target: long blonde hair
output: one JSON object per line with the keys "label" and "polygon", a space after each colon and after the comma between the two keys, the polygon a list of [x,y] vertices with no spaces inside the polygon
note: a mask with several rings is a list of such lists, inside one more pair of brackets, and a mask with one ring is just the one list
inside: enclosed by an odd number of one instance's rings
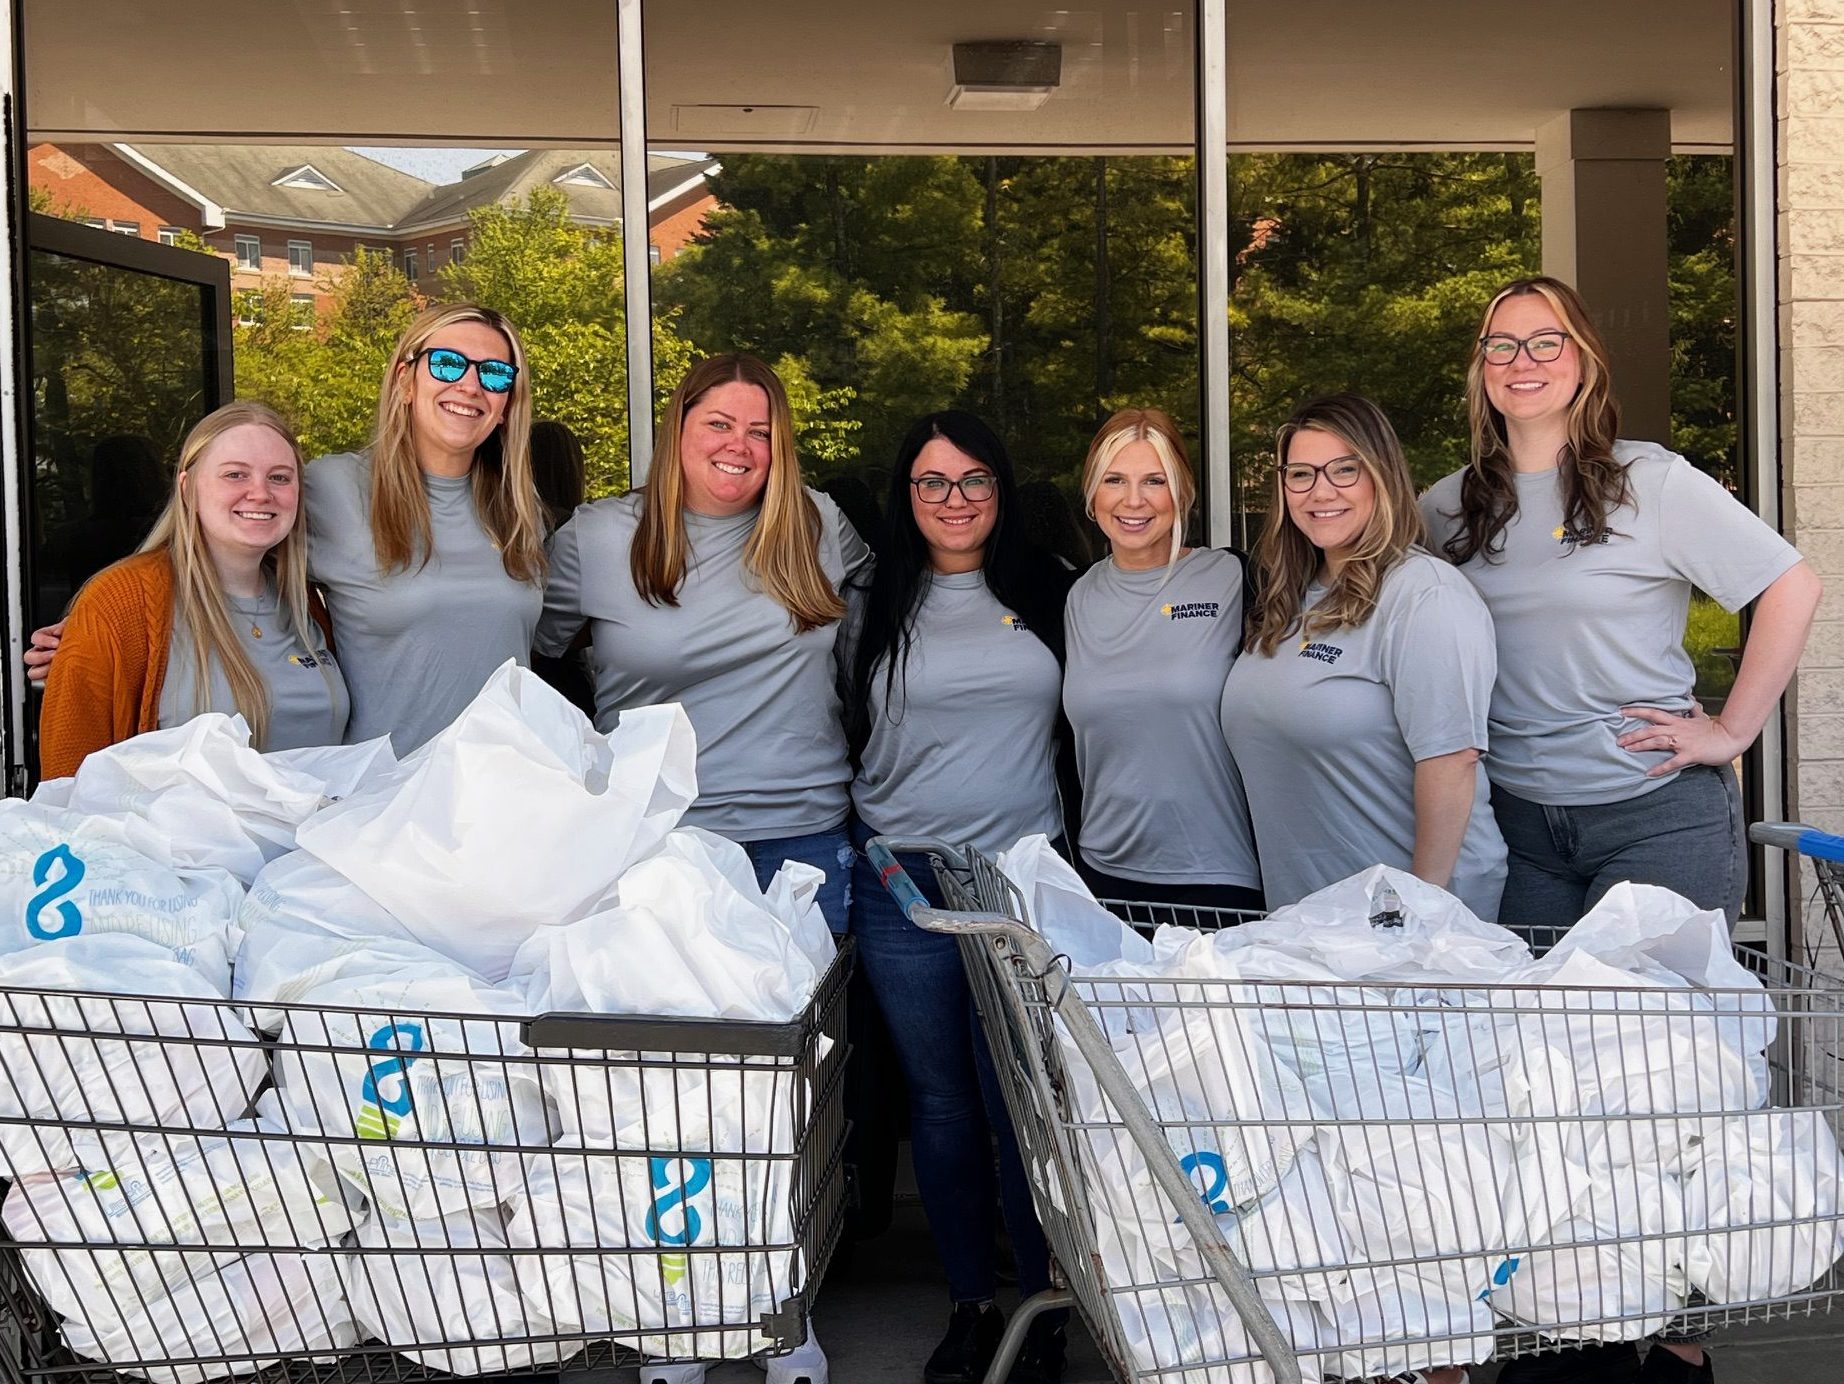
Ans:
{"label": "long blonde hair", "polygon": [[[169,501],[139,551],[164,553],[172,567],[176,618],[189,631],[194,672],[195,715],[206,709],[212,663],[221,669],[235,705],[251,729],[253,743],[261,747],[267,743],[271,705],[267,686],[247,655],[233,625],[227,596],[209,551],[199,516],[196,483],[186,484],[186,477],[214,443],[237,426],[264,426],[285,441],[295,462],[299,495],[303,461],[297,439],[274,410],[255,402],[234,402],[210,413],[188,433],[181,447]],[[291,529],[262,559],[264,574],[276,587],[284,618],[303,649],[313,652],[325,646],[310,612],[307,582],[307,505],[299,500]]]}
{"label": "long blonde hair", "polygon": [[500,427],[476,449],[471,468],[473,502],[480,521],[501,554],[504,571],[518,582],[540,581],[545,574],[544,521],[531,470],[529,443],[532,410],[529,372],[520,337],[508,318],[494,310],[469,303],[434,306],[417,315],[399,338],[381,383],[375,435],[371,445],[371,526],[376,560],[382,573],[427,564],[433,553],[432,521],[412,432],[413,375],[420,352],[437,333],[458,322],[480,322],[503,335],[517,371]]}
{"label": "long blonde hair", "polygon": [[[1514,280],[1493,297],[1482,317],[1478,336],[1483,339],[1500,304],[1514,296],[1536,295],[1544,299],[1564,324],[1578,351],[1582,376],[1567,417],[1567,441],[1557,460],[1566,526],[1590,548],[1608,531],[1612,512],[1633,499],[1625,466],[1612,453],[1619,430],[1619,408],[1612,389],[1608,352],[1579,293],[1567,283],[1546,275]],[[1518,510],[1515,476],[1503,414],[1491,404],[1484,385],[1485,362],[1482,347],[1474,345],[1466,382],[1470,427],[1470,461],[1462,477],[1460,509],[1447,517],[1461,519],[1461,526],[1443,547],[1452,560],[1461,564],[1482,553],[1490,562],[1502,545],[1502,534]]]}
{"label": "long blonde hair", "polygon": [[837,621],[844,614],[845,606],[819,559],[820,514],[802,482],[794,446],[791,413],[783,383],[769,365],[746,353],[710,357],[694,365],[670,397],[661,420],[647,483],[640,491],[640,515],[630,554],[631,573],[638,593],[651,605],[677,606],[690,549],[684,517],[684,479],[680,443],[687,413],[712,389],[734,381],[763,389],[770,407],[770,464],[760,512],[743,553],[744,564],[768,595],[788,611],[800,634]]}
{"label": "long blonde hair", "polygon": [[[1384,577],[1425,534],[1414,484],[1394,428],[1380,408],[1362,395],[1343,393],[1316,399],[1298,407],[1277,433],[1274,496],[1255,551],[1260,594],[1250,625],[1248,642],[1264,656],[1272,656],[1283,640],[1296,635],[1303,639],[1340,629],[1361,627],[1373,615]],[[1360,460],[1373,484],[1376,505],[1323,597],[1309,612],[1302,613],[1305,594],[1321,568],[1323,553],[1292,521],[1281,479],[1292,438],[1309,429],[1333,436]]]}
{"label": "long blonde hair", "polygon": [[1094,499],[1108,470],[1123,449],[1136,442],[1148,443],[1159,459],[1172,495],[1175,516],[1167,567],[1176,562],[1184,548],[1185,534],[1198,490],[1180,429],[1169,415],[1158,408],[1128,408],[1117,411],[1103,423],[1089,446],[1082,473],[1082,490],[1087,517],[1094,519]]}

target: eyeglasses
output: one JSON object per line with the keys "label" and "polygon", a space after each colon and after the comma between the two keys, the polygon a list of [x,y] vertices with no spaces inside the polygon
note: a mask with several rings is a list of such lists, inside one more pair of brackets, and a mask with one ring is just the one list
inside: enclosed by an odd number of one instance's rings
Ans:
{"label": "eyeglasses", "polygon": [[910,483],[923,503],[934,505],[945,503],[951,491],[958,489],[963,499],[969,504],[977,504],[993,497],[997,487],[996,477],[989,473],[973,473],[954,481],[936,474],[911,479]]}
{"label": "eyeglasses", "polygon": [[1495,334],[1481,338],[1479,343],[1486,363],[1498,366],[1508,366],[1516,360],[1520,350],[1524,351],[1534,363],[1546,363],[1554,361],[1562,354],[1565,344],[1571,339],[1568,333],[1560,331],[1546,331],[1522,339],[1503,334]]}
{"label": "eyeglasses", "polygon": [[445,348],[433,348],[419,352],[416,357],[425,360],[431,377],[441,383],[456,383],[462,379],[470,366],[474,367],[481,388],[491,394],[505,393],[511,388],[518,374],[518,367],[513,363],[496,359],[475,360],[458,351]]}
{"label": "eyeglasses", "polygon": [[1285,489],[1290,492],[1304,494],[1315,488],[1318,476],[1322,473],[1333,486],[1341,489],[1353,486],[1364,474],[1363,464],[1354,457],[1345,457],[1317,466],[1303,463],[1289,463],[1280,468],[1280,478]]}

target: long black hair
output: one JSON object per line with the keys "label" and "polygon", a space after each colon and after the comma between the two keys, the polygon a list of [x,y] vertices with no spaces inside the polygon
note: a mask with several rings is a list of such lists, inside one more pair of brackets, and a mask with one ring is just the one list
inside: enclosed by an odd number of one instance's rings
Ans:
{"label": "long black hair", "polygon": [[928,546],[915,521],[911,505],[911,469],[925,445],[938,437],[989,469],[996,479],[997,520],[984,548],[981,570],[988,588],[1000,603],[1014,612],[1062,664],[1064,660],[1063,606],[1076,574],[1062,562],[1024,539],[1014,468],[1002,440],[985,422],[966,410],[946,410],[923,416],[908,430],[893,462],[877,561],[850,670],[850,699],[845,711],[848,737],[855,757],[869,738],[872,679],[882,662],[886,706],[894,705],[897,680],[903,676],[917,613],[932,576]]}

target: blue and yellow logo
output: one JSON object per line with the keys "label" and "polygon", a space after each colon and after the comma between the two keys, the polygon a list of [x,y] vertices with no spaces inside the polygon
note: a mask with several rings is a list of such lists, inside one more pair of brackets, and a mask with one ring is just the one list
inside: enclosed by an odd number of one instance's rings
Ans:
{"label": "blue and yellow logo", "polygon": [[[56,940],[76,935],[82,931],[83,921],[80,908],[65,897],[81,885],[86,873],[86,866],[67,844],[62,843],[45,851],[37,857],[32,868],[32,883],[42,887],[27,901],[24,912],[24,925],[29,935],[40,940]],[[47,921],[44,915],[48,910],[55,915],[55,921]],[[51,878],[54,867],[58,872],[57,878]]]}
{"label": "blue and yellow logo", "polygon": [[[705,1158],[654,1157],[649,1160],[650,1176],[654,1190],[665,1194],[654,1198],[643,1225],[647,1236],[661,1246],[687,1246],[697,1242],[703,1227],[700,1212],[689,1203],[710,1184],[713,1169],[712,1160]],[[689,1257],[682,1254],[667,1254],[659,1258],[665,1282],[676,1284],[685,1277],[689,1266]],[[662,1219],[677,1212],[678,1228],[669,1232],[662,1226]],[[673,1170],[675,1164],[683,1164],[684,1176],[675,1181]]]}
{"label": "blue and yellow logo", "polygon": [[[395,1051],[399,1054],[379,1060],[369,1068],[361,1087],[362,1102],[355,1118],[355,1132],[360,1139],[382,1140],[393,1138],[403,1119],[412,1112],[413,1098],[407,1079],[407,1068],[419,1058],[411,1054],[421,1052],[425,1046],[424,1027],[415,1023],[393,1023],[377,1029],[367,1040],[366,1048]],[[383,1084],[394,1077],[398,1084],[394,1092],[386,1095]],[[400,1038],[409,1044],[406,1053]]]}
{"label": "blue and yellow logo", "polygon": [[1215,619],[1220,616],[1221,604],[1215,601],[1198,601],[1200,602],[1168,603],[1161,606],[1160,612],[1165,618],[1175,621],[1200,618]]}

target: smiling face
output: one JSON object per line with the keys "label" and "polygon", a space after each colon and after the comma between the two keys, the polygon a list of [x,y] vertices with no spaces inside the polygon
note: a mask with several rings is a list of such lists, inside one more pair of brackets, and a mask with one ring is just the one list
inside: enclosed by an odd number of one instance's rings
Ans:
{"label": "smiling face", "polygon": [[505,337],[495,328],[478,321],[457,321],[437,330],[423,343],[418,360],[397,366],[400,383],[409,390],[412,439],[421,469],[444,474],[465,474],[477,449],[504,420],[512,392],[492,394],[481,388],[476,368],[470,366],[458,381],[446,384],[432,377],[428,367],[428,351],[439,349],[455,350],[474,360],[493,359],[511,362],[514,356]]}
{"label": "smiling face", "polygon": [[1176,506],[1167,474],[1156,450],[1146,441],[1133,441],[1121,449],[1101,475],[1092,503],[1095,519],[1109,542],[1116,565],[1130,571],[1164,565],[1171,556],[1171,539],[1176,519]]}
{"label": "smiling face", "polygon": [[1352,447],[1336,434],[1305,427],[1290,437],[1284,464],[1327,468],[1341,460],[1359,459],[1360,477],[1348,487],[1335,487],[1324,468],[1315,476],[1311,489],[1302,493],[1283,489],[1289,518],[1308,540],[1324,552],[1326,564],[1334,567],[1351,550],[1367,527],[1376,508],[1376,485],[1368,465],[1363,465]]}
{"label": "smiling face", "polygon": [[295,523],[300,494],[298,462],[287,442],[268,426],[244,424],[232,428],[209,444],[182,476],[181,483],[189,488],[208,550],[218,559],[245,560],[265,554],[287,536]]}
{"label": "smiling face", "polygon": [[[1568,339],[1557,359],[1542,364],[1531,359],[1527,350],[1520,350],[1510,363],[1496,366],[1488,360],[1483,366],[1483,381],[1487,399],[1505,417],[1507,429],[1554,426],[1565,419],[1582,381],[1582,355],[1574,339]],[[1569,333],[1568,321],[1540,294],[1533,292],[1508,296],[1494,310],[1485,335],[1524,339],[1544,333]]]}
{"label": "smiling face", "polygon": [[761,386],[730,380],[712,388],[687,408],[680,438],[680,460],[684,481],[684,506],[695,513],[713,517],[729,517],[744,512],[758,503],[766,486],[772,460],[772,425],[769,398]]}
{"label": "smiling face", "polygon": [[[911,511],[929,552],[932,568],[943,573],[973,571],[982,564],[985,549],[998,520],[999,502],[996,490],[978,502],[969,501],[958,485],[949,490],[946,500],[938,504],[926,503],[916,485],[910,485]],[[935,437],[921,449],[910,469],[911,482],[929,477],[958,481],[977,476],[992,477],[991,468],[965,453],[944,438]]]}

